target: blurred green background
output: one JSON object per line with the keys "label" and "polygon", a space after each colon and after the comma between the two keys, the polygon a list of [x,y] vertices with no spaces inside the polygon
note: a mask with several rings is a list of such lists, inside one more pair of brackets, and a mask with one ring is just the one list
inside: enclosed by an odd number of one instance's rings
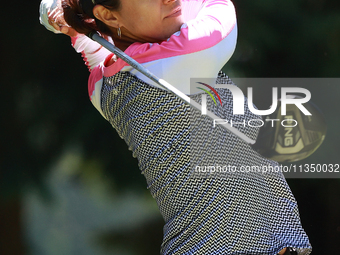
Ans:
{"label": "blurred green background", "polygon": [[[102,254],[158,254],[162,236],[162,221],[155,203],[147,191],[145,182],[137,167],[137,163],[124,143],[90,103],[87,91],[88,71],[79,55],[75,53],[67,36],[53,34],[38,23],[40,1],[7,1],[3,6],[3,31],[1,35],[1,88],[2,92],[1,109],[0,196],[0,255],[31,254],[35,255]],[[223,70],[232,77],[306,77],[315,78],[340,77],[340,1],[308,0],[264,1],[234,0],[238,15],[239,36],[237,50]],[[287,179],[298,202],[303,226],[308,234],[313,247],[313,254],[340,254],[340,179]],[[320,85],[320,93],[312,94],[312,99],[327,113],[328,131],[326,139],[318,151],[301,163],[340,163],[339,104],[340,87]]]}

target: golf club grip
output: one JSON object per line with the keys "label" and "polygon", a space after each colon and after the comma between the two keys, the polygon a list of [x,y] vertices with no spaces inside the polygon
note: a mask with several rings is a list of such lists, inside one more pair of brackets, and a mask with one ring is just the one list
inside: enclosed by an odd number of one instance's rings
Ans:
{"label": "golf club grip", "polygon": [[[184,101],[198,110],[201,111],[201,105],[196,102],[197,101],[192,100],[185,94],[164,80],[159,78],[153,74],[147,69],[135,60],[126,54],[118,48],[103,38],[95,31],[94,31],[87,35],[91,39],[97,42],[105,48],[112,52],[117,56],[123,60],[128,64],[159,85],[175,95]],[[223,127],[244,141],[249,144],[254,144],[256,141],[248,137],[237,129],[233,127],[228,123],[222,123],[224,124],[218,123]],[[207,110],[205,114],[213,120],[221,118]]]}

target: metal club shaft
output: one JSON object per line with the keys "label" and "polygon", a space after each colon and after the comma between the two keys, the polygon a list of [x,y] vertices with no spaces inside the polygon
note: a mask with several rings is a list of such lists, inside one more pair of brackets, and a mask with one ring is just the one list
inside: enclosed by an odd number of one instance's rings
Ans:
{"label": "metal club shaft", "polygon": [[[184,101],[195,108],[200,111],[202,106],[196,102],[197,101],[192,100],[185,94],[164,80],[159,78],[156,76],[143,66],[118,48],[103,38],[96,32],[92,32],[87,36],[101,45],[110,51],[147,77]],[[237,129],[233,127],[228,123],[219,123],[222,127],[229,131],[244,141],[249,144],[255,144],[255,140],[251,139]],[[213,120],[220,119],[217,115],[207,110],[206,115]]]}

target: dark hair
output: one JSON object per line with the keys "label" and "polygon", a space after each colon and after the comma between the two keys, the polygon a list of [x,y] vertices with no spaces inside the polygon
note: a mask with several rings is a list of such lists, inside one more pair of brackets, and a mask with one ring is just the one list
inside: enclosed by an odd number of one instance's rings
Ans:
{"label": "dark hair", "polygon": [[121,4],[120,0],[94,0],[95,4],[90,0],[63,0],[62,5],[64,13],[64,18],[68,25],[75,29],[78,33],[87,34],[94,30],[98,31],[102,34],[112,36],[112,32],[107,25],[102,22],[96,18],[93,14],[93,9],[95,5],[99,4],[110,10],[118,10],[121,8]]}

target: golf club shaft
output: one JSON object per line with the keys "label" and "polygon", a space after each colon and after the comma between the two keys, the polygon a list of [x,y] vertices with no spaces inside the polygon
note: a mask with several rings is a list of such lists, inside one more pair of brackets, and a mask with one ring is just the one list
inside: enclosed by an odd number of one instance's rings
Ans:
{"label": "golf club shaft", "polygon": [[[164,80],[159,78],[153,74],[147,69],[139,63],[112,44],[103,38],[96,32],[92,32],[87,36],[91,39],[97,42],[105,48],[107,49],[123,60],[128,64],[159,85],[175,95],[184,101],[198,110],[201,111],[201,105],[196,102],[197,101],[192,100],[185,94]],[[235,135],[244,141],[249,144],[254,144],[256,141],[248,137],[237,129],[233,127],[228,123],[221,124],[221,126]],[[213,120],[221,119],[217,115],[207,110],[205,114]]]}

